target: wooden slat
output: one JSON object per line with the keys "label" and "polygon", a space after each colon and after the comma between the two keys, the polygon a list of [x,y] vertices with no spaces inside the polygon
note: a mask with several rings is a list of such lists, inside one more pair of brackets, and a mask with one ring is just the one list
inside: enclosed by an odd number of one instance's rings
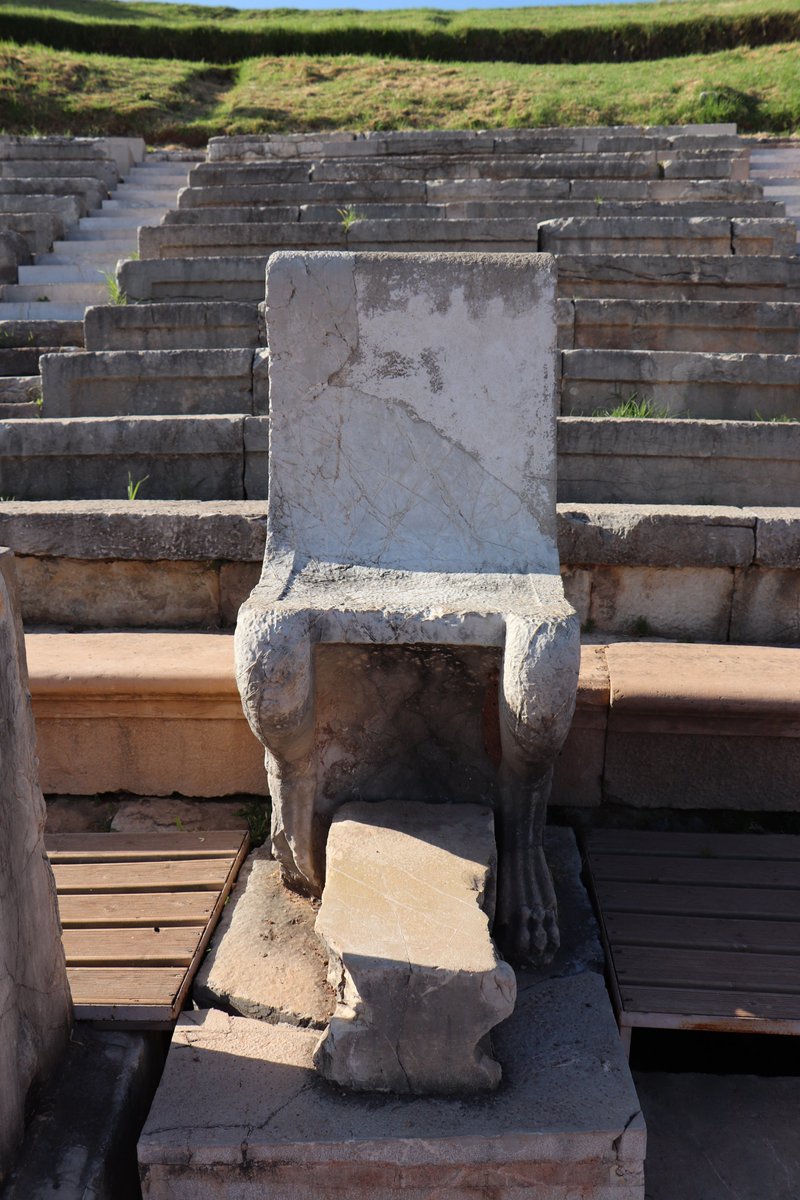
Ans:
{"label": "wooden slat", "polygon": [[790,956],[728,951],[624,946],[612,945],[614,967],[622,991],[629,985],[690,988],[694,990],[727,990],[793,994],[800,999],[800,961]]}
{"label": "wooden slat", "polygon": [[693,886],[679,887],[668,885],[596,881],[597,895],[604,911],[639,913],[666,913],[689,916],[736,916],[746,919],[770,919],[796,921],[798,913],[798,899],[796,893],[778,890]]}
{"label": "wooden slat", "polygon": [[129,1020],[133,1011],[145,1012],[147,1021],[170,1021],[174,1015],[174,998],[185,974],[184,968],[160,968],[122,967],[100,968],[71,967],[67,972],[76,1014],[79,1019],[108,1020],[118,1019]]}
{"label": "wooden slat", "polygon": [[215,895],[209,892],[176,893],[120,895],[111,894],[86,895],[59,895],[59,907],[63,928],[91,927],[125,927],[206,925],[215,907]]}
{"label": "wooden slat", "polygon": [[800,959],[800,922],[748,921],[735,916],[725,918],[679,917],[610,912],[606,910],[604,917],[609,940],[615,945],[663,946],[739,950],[754,950],[758,952],[796,954]]}
{"label": "wooden slat", "polygon": [[604,854],[592,854],[592,869],[599,888],[607,881],[637,881],[665,884],[787,889],[795,891],[797,895],[797,915],[800,920],[800,863],[780,861],[762,861],[723,860],[712,858],[681,858]]}
{"label": "wooden slat", "polygon": [[156,966],[187,967],[191,962],[199,941],[200,931],[198,927],[166,927],[157,932],[153,928],[69,929],[63,932],[63,941],[68,966]]}
{"label": "wooden slat", "polygon": [[676,857],[725,858],[749,860],[778,860],[800,862],[800,835],[769,835],[681,833],[621,830],[595,830],[589,836],[589,849],[593,862],[596,855],[604,853]]}
{"label": "wooden slat", "polygon": [[230,869],[230,859],[215,858],[183,861],[156,860],[152,862],[57,864],[53,867],[58,893],[63,895],[96,892],[135,893],[140,892],[202,890],[218,891],[224,884]]}
{"label": "wooden slat", "polygon": [[625,1009],[647,1014],[672,1013],[691,1017],[708,1027],[713,1023],[713,1018],[737,1018],[741,1020],[761,1019],[800,1022],[800,997],[759,993],[750,993],[743,989],[737,992],[713,992],[700,989],[626,986],[621,989],[622,998]]}
{"label": "wooden slat", "polygon": [[126,834],[104,833],[74,833],[47,835],[45,841],[46,850],[53,863],[102,862],[113,861],[143,861],[168,858],[174,860],[229,857],[235,857],[241,846],[244,831],[176,832],[164,833]]}

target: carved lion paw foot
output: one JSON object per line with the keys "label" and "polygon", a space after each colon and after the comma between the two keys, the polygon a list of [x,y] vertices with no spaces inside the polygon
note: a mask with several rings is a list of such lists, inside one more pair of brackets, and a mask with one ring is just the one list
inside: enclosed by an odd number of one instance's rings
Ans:
{"label": "carved lion paw foot", "polygon": [[506,863],[504,875],[499,881],[495,937],[505,958],[517,966],[542,966],[552,959],[560,945],[556,901],[549,869],[541,852],[534,852],[525,863]]}

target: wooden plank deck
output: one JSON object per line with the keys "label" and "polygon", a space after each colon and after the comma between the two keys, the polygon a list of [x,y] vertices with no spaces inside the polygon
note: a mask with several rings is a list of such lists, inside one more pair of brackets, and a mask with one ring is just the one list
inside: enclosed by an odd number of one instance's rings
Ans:
{"label": "wooden plank deck", "polygon": [[68,974],[77,1019],[127,1028],[170,1028],[180,1012],[209,939],[249,847],[249,838],[243,831],[190,833],[177,832],[164,834],[75,833],[46,836],[45,843],[55,874]]}
{"label": "wooden plank deck", "polygon": [[588,835],[587,860],[608,961],[610,987],[622,1036],[628,1046],[634,1027],[800,1034],[800,836],[789,835],[692,834],[597,830]]}

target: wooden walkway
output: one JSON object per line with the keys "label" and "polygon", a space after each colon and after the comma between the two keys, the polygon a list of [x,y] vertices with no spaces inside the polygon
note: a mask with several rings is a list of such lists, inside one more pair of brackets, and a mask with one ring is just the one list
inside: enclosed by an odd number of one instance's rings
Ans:
{"label": "wooden walkway", "polygon": [[610,985],[622,1036],[629,1047],[633,1027],[800,1034],[800,837],[788,835],[716,835],[597,830],[588,838],[588,863],[607,953]]}
{"label": "wooden walkway", "polygon": [[170,1028],[180,1012],[204,952],[250,843],[243,831],[162,834],[75,833],[47,836],[45,842],[55,876],[69,979],[77,1019],[130,1028]]}

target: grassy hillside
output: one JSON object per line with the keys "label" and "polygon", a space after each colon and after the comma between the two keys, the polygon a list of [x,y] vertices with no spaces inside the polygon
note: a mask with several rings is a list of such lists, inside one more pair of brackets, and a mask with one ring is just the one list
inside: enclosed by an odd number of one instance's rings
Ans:
{"label": "grassy hillside", "polygon": [[247,10],[112,0],[43,0],[39,3],[0,0],[0,37],[23,43],[38,42],[53,48],[195,61],[236,62],[252,57],[292,54],[368,54],[419,59],[571,63],[647,59],[789,42],[800,39],[800,0],[677,0],[635,5],[589,5],[580,7],[445,11],[430,9],[361,12],[357,10],[307,11],[289,9]]}
{"label": "grassy hillside", "polygon": [[175,141],[198,146],[214,134],[295,129],[358,128],[441,128],[608,123],[677,123],[734,119],[742,130],[783,133],[800,130],[800,76],[797,46],[793,44],[653,61],[644,68],[636,63],[534,66],[502,63],[424,63],[364,56],[258,57],[233,66],[68,53],[2,42],[0,46],[0,127],[11,133],[140,134],[152,142]]}

